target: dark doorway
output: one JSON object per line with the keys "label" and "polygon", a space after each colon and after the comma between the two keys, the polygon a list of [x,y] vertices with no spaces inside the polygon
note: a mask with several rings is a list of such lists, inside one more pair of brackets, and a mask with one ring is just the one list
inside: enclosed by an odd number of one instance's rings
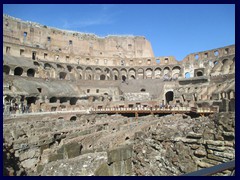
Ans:
{"label": "dark doorway", "polygon": [[126,81],[126,76],[123,75],[122,77],[122,81]]}
{"label": "dark doorway", "polygon": [[76,105],[77,100],[78,99],[74,97],[70,99],[70,105]]}
{"label": "dark doorway", "polygon": [[200,71],[198,71],[197,74],[197,76],[203,76],[203,73]]}
{"label": "dark doorway", "polygon": [[35,60],[36,58],[36,52],[33,51],[32,54],[32,59]]}
{"label": "dark doorway", "polygon": [[21,76],[23,72],[23,69],[20,67],[16,67],[14,70],[14,75]]}
{"label": "dark doorway", "polygon": [[167,104],[168,103],[173,100],[173,95],[174,95],[172,91],[168,91],[165,95],[166,99]]}
{"label": "dark doorway", "polygon": [[36,97],[28,97],[26,98],[27,100],[27,105],[29,105],[29,107],[32,103],[35,104],[36,102]]}
{"label": "dark doorway", "polygon": [[5,65],[4,64],[3,69],[4,74],[9,75],[10,71],[10,67]]}
{"label": "dark doorway", "polygon": [[50,103],[56,103],[57,102],[57,98],[55,97],[51,97],[50,99]]}
{"label": "dark doorway", "polygon": [[28,77],[34,77],[35,74],[35,70],[33,69],[28,69],[27,74]]}
{"label": "dark doorway", "polygon": [[62,97],[61,99],[60,97],[60,103],[66,103],[68,99],[66,97]]}
{"label": "dark doorway", "polygon": [[67,74],[64,72],[60,72],[59,75],[59,79],[65,79]]}
{"label": "dark doorway", "polygon": [[106,76],[105,78],[105,75],[100,75],[100,80],[105,80]]}
{"label": "dark doorway", "polygon": [[70,121],[76,121],[77,119],[77,117],[76,116],[72,116],[70,119]]}

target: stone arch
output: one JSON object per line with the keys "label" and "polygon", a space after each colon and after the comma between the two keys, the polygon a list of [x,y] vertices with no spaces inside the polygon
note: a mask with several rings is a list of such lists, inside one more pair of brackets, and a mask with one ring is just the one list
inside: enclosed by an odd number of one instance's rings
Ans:
{"label": "stone arch", "polygon": [[109,68],[105,68],[104,70],[105,76],[106,74],[106,79],[109,80],[111,79],[112,73],[111,75],[111,70]]}
{"label": "stone arch", "polygon": [[76,121],[77,119],[77,117],[76,116],[72,116],[70,119],[70,121]]}
{"label": "stone arch", "polygon": [[148,59],[147,62],[148,65],[152,64],[151,63],[151,59]]}
{"label": "stone arch", "polygon": [[27,76],[30,77],[34,77],[35,75],[35,70],[31,68],[27,70]]}
{"label": "stone arch", "polygon": [[7,75],[11,74],[10,73],[10,67],[6,65],[4,65],[3,68],[3,73]]}
{"label": "stone arch", "polygon": [[161,75],[161,67],[160,69],[159,67],[154,70],[155,77],[156,79],[160,79]]}
{"label": "stone arch", "polygon": [[147,68],[145,72],[147,80],[148,79],[152,79],[153,74],[153,70],[151,68]]}
{"label": "stone arch", "polygon": [[132,68],[130,68],[128,74],[129,79],[136,79],[136,70]]}
{"label": "stone arch", "polygon": [[79,74],[79,79],[83,79],[83,68],[79,66],[76,67],[78,68],[76,68]]}
{"label": "stone arch", "polygon": [[125,69],[121,69],[121,77],[122,81],[125,81],[127,78],[127,70]]}
{"label": "stone arch", "polygon": [[223,66],[225,64],[230,64],[231,62],[231,60],[229,59],[223,59],[222,62]]}
{"label": "stone arch", "polygon": [[70,73],[72,72],[73,68],[72,66],[68,65],[67,64],[67,68]]}
{"label": "stone arch", "polygon": [[78,99],[76,97],[72,97],[71,99],[70,97],[70,105],[76,105]]}
{"label": "stone arch", "polygon": [[165,74],[169,75],[170,73],[170,68],[169,67],[165,67],[163,70],[163,75],[167,75]]}
{"label": "stone arch", "polygon": [[179,66],[176,66],[172,68],[172,78],[174,79],[178,79],[179,75],[180,75],[181,69]]}
{"label": "stone arch", "polygon": [[59,79],[66,79],[67,73],[65,72],[60,72],[59,75]]}
{"label": "stone arch", "polygon": [[48,64],[50,63],[45,63],[44,65],[44,69],[47,70],[49,70],[53,68],[52,65]]}
{"label": "stone arch", "polygon": [[66,103],[68,100],[68,98],[66,97],[61,97],[60,99],[60,103]]}
{"label": "stone arch", "polygon": [[201,71],[197,71],[196,74],[197,78],[199,76],[203,76],[203,72]]}
{"label": "stone arch", "polygon": [[37,99],[37,98],[32,96],[30,97],[26,97],[28,107],[29,106],[33,103],[34,104],[35,104]]}
{"label": "stone arch", "polygon": [[190,78],[191,77],[189,72],[186,72],[185,74],[185,78]]}
{"label": "stone arch", "polygon": [[113,69],[112,71],[113,75],[113,79],[115,80],[119,80],[119,71],[117,69]]}
{"label": "stone arch", "polygon": [[93,78],[93,71],[91,67],[87,67],[85,71],[86,79],[87,80],[92,80]]}
{"label": "stone arch", "polygon": [[100,75],[100,80],[106,80],[106,76],[103,74]]}
{"label": "stone arch", "polygon": [[57,67],[58,69],[63,71],[64,70],[66,69],[62,66],[63,65],[57,64]]}
{"label": "stone arch", "polygon": [[51,97],[49,100],[50,103],[56,103],[57,102],[57,98],[55,97]]}
{"label": "stone arch", "polygon": [[14,70],[14,75],[21,76],[23,72],[23,69],[20,67],[16,67]]}
{"label": "stone arch", "polygon": [[223,65],[221,70],[223,73],[224,74],[228,74],[230,70],[230,65],[231,65],[233,61],[232,61],[229,59],[224,59],[222,62]]}
{"label": "stone arch", "polygon": [[37,62],[35,61],[32,63],[36,66],[40,66],[41,65]]}
{"label": "stone arch", "polygon": [[173,101],[174,95],[173,91],[168,91],[168,93],[167,91],[165,95],[166,103],[170,104],[168,103],[171,101]]}
{"label": "stone arch", "polygon": [[95,80],[100,80],[100,76],[102,73],[103,72],[102,69],[98,68],[96,68],[95,71]]}
{"label": "stone arch", "polygon": [[144,70],[141,68],[140,67],[137,71],[138,79],[144,79]]}

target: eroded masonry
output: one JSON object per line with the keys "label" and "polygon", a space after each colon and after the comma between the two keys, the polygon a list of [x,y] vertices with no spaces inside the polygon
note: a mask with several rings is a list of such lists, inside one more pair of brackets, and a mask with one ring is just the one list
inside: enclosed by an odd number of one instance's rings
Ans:
{"label": "eroded masonry", "polygon": [[[182,61],[178,61],[172,56],[155,57],[151,47],[151,43],[142,36],[113,36],[101,37],[91,34],[61,30],[30,22],[25,22],[19,19],[4,15],[3,20],[3,100],[4,132],[4,175],[179,175],[226,162],[235,159],[235,45],[228,46],[189,54]],[[230,174],[232,171],[225,171],[221,174]]]}

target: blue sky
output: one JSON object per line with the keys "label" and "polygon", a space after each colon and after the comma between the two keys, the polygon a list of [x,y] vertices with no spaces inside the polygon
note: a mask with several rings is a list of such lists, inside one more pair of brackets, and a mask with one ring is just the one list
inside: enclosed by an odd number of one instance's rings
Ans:
{"label": "blue sky", "polygon": [[235,5],[231,4],[199,4],[188,5],[182,4],[177,5],[157,4],[145,4],[141,5],[135,4],[87,4],[71,5],[65,4],[61,5],[53,4],[28,4],[5,4],[3,7],[3,13],[25,20],[36,22],[45,25],[62,29],[71,30],[89,33],[93,33],[99,36],[116,35],[136,35],[145,36],[151,42],[153,50],[155,56],[175,56],[177,60],[181,60],[187,55],[194,52],[208,50],[233,44],[235,44]]}

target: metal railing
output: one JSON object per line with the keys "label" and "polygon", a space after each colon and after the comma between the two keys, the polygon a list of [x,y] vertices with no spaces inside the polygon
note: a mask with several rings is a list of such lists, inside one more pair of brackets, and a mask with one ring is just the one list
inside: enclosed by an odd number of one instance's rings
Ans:
{"label": "metal railing", "polygon": [[235,160],[228,162],[211,167],[207,168],[206,168],[193,172],[182,175],[183,176],[210,176],[226,170],[234,170],[232,175],[234,176],[235,174]]}

